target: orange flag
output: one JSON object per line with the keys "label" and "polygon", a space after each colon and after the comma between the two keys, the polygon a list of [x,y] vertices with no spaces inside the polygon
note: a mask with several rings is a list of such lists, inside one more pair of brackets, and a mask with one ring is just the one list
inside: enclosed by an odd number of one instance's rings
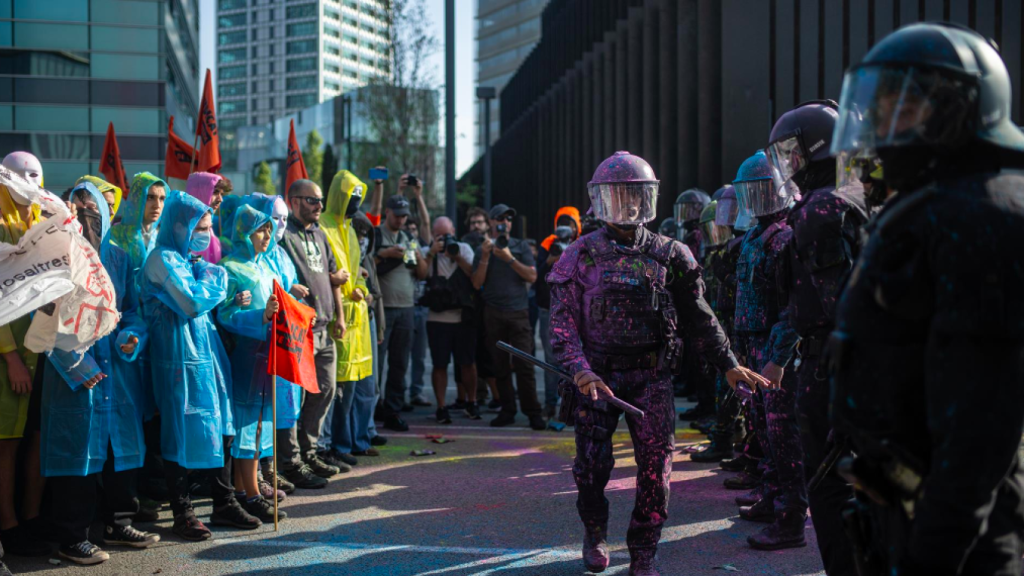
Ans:
{"label": "orange flag", "polygon": [[197,134],[200,144],[196,171],[217,173],[221,166],[221,161],[219,151],[219,140],[211,81],[211,71],[207,69],[197,125]]}
{"label": "orange flag", "polygon": [[176,134],[173,129],[174,118],[172,115],[169,121],[167,146],[165,158],[165,176],[187,180],[189,175],[194,149],[185,141]]}
{"label": "orange flag", "polygon": [[299,302],[284,290],[275,279],[274,293],[281,307],[274,318],[273,343],[269,358],[267,374],[276,375],[296,384],[311,393],[319,393],[319,389],[314,360],[314,340],[311,328],[315,317],[315,310]]}
{"label": "orange flag", "polygon": [[291,120],[287,154],[286,175],[286,182],[285,191],[289,190],[293,182],[300,179],[308,179],[308,173],[295,135],[294,124],[294,120]]}
{"label": "orange flag", "polygon": [[116,136],[112,122],[109,122],[99,170],[103,174],[107,181],[121,188],[124,194],[127,194],[128,188],[126,175],[121,158]]}

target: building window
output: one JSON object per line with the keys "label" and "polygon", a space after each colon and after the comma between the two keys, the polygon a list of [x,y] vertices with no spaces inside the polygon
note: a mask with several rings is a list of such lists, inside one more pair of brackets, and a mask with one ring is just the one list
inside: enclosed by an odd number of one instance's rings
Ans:
{"label": "building window", "polygon": [[336,91],[340,91],[340,85],[334,82],[328,82],[330,81],[326,82],[325,83],[325,88],[328,90]]}
{"label": "building window", "polygon": [[357,11],[359,10],[359,4],[352,0],[346,0],[344,3],[345,6]]}
{"label": "building window", "polygon": [[218,10],[221,11],[237,9],[244,8],[246,7],[246,0],[219,0],[218,5]]}
{"label": "building window", "polygon": [[243,96],[247,94],[246,83],[227,84],[218,84],[218,97],[221,98],[235,96]]}
{"label": "building window", "polygon": [[246,48],[238,48],[240,49],[223,50],[219,50],[218,55],[218,63],[229,63],[246,60]]}
{"label": "building window", "polygon": [[336,56],[340,55],[340,51],[338,47],[325,43],[324,49],[328,54]]}
{"label": "building window", "polygon": [[313,39],[308,40],[301,40],[288,42],[286,48],[286,54],[297,54],[317,51],[317,41]]}
{"label": "building window", "polygon": [[218,45],[242,44],[246,42],[246,37],[247,35],[245,30],[233,32],[223,32],[218,34]]}
{"label": "building window", "polygon": [[303,22],[287,24],[286,29],[286,36],[290,37],[315,35],[317,32],[317,21],[310,21],[308,22]]}
{"label": "building window", "polygon": [[313,17],[317,15],[317,4],[313,3],[294,6],[291,6],[286,9],[286,17],[289,19],[295,19],[300,18]]}
{"label": "building window", "polygon": [[276,27],[272,26],[268,28],[268,38],[273,39],[275,36],[275,28]]}
{"label": "building window", "polygon": [[286,61],[286,72],[300,72],[314,70],[317,68],[317,57],[309,57],[307,58],[302,58],[290,59]]}
{"label": "building window", "polygon": [[257,76],[258,74],[258,64],[254,62],[251,66],[253,76]]}
{"label": "building window", "polygon": [[336,74],[340,73],[340,68],[336,65],[327,63],[323,66],[327,72],[331,72]]}
{"label": "building window", "polygon": [[335,28],[327,26],[329,27],[325,27],[325,35],[335,38],[340,38],[341,36],[340,31]]}
{"label": "building window", "polygon": [[292,109],[295,108],[303,108],[311,106],[317,103],[317,94],[299,94],[295,95],[290,95],[286,97],[286,108]]}
{"label": "building window", "polygon": [[[218,80],[224,80],[242,78],[246,77],[245,70],[245,65],[241,66],[234,66],[218,67]],[[255,65],[253,65],[254,69],[253,71],[255,75]]]}
{"label": "building window", "polygon": [[251,59],[255,60],[256,59],[258,58],[258,50],[259,46],[258,45],[254,45],[252,46],[251,47]]}
{"label": "building window", "polygon": [[335,11],[331,10],[325,10],[325,17],[331,19],[336,20],[340,20],[341,17],[339,13]]}
{"label": "building window", "polygon": [[343,19],[344,24],[347,25],[357,28],[358,28],[359,24],[357,20],[350,18],[347,17]]}
{"label": "building window", "polygon": [[247,23],[247,13],[244,12],[239,14],[227,15],[218,17],[218,28],[228,28],[241,26],[245,26]]}
{"label": "building window", "polygon": [[288,77],[286,80],[286,90],[305,90],[316,89],[318,86],[318,80],[316,75],[306,76]]}
{"label": "building window", "polygon": [[273,75],[275,72],[275,62],[271,61],[270,63],[269,61],[269,74]]}
{"label": "building window", "polygon": [[356,36],[348,34],[344,34],[344,41],[357,45],[359,44],[359,40]]}
{"label": "building window", "polygon": [[275,90],[275,81],[272,77],[269,81],[269,91],[271,91],[271,92]]}
{"label": "building window", "polygon": [[237,101],[223,101],[219,103],[219,114],[225,114],[239,112],[246,112],[246,100],[239,100]]}
{"label": "building window", "polygon": [[274,97],[270,97],[269,100],[269,109],[274,109],[275,107],[275,101]]}
{"label": "building window", "polygon": [[253,98],[252,101],[252,110],[255,111],[259,109],[258,104],[258,100],[255,98]]}

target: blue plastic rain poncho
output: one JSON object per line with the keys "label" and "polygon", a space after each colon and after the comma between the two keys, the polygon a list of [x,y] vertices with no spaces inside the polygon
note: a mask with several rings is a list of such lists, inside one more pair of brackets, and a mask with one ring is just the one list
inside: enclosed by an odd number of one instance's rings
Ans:
{"label": "blue plastic rain poncho", "polygon": [[[138,274],[156,242],[156,233],[148,234],[149,242],[143,232],[145,209],[150,188],[154,185],[161,185],[170,195],[170,187],[162,180],[147,171],[134,175],[127,197],[121,199],[116,216],[121,219],[104,236],[100,249],[101,260],[110,277],[116,293],[118,309],[121,313],[121,334],[114,346],[124,344],[133,331],[140,337],[134,358],[118,367],[119,373],[135,400],[135,406],[140,409],[145,421],[151,420],[157,411],[152,387],[149,383],[149,355],[146,346],[146,331],[139,304]],[[151,225],[155,232],[163,217]]]}
{"label": "blue plastic rain poncho", "polygon": [[187,469],[220,468],[224,463],[223,436],[234,435],[229,385],[230,366],[210,314],[225,298],[228,282],[227,273],[223,268],[192,257],[189,247],[193,231],[201,218],[211,210],[199,200],[175,190],[166,201],[155,248],[146,260],[139,281],[145,318],[152,338],[160,343],[150,349],[153,387],[161,415],[161,446],[163,458],[177,463]]}
{"label": "blue plastic rain poncho", "polygon": [[[301,407],[303,389],[284,379],[279,377],[277,381],[277,429],[282,430],[290,429],[296,424]],[[292,285],[298,282],[296,269],[285,249],[275,241],[264,256],[264,263],[275,275],[285,291],[289,291]],[[259,193],[255,193],[246,197],[250,205],[259,210],[272,219],[274,218],[275,204],[279,208],[278,212],[284,214],[286,219],[288,211],[284,201],[280,196],[270,196]],[[280,234],[283,223],[275,221],[275,238]]]}
{"label": "blue plastic rain poncho", "polygon": [[[43,476],[83,476],[101,472],[108,457],[108,444],[112,447],[115,472],[142,467],[145,454],[142,413],[138,403],[144,383],[137,371],[135,361],[147,341],[145,327],[138,316],[137,303],[128,304],[124,299],[123,279],[115,284],[117,306],[123,313],[116,330],[99,341],[83,355],[55,349],[50,353],[45,368],[42,393],[42,426],[41,463]],[[92,196],[98,207],[103,235],[109,231],[109,213],[101,191],[91,182],[84,180],[73,189],[72,195],[83,190]],[[131,355],[125,354],[118,348],[134,335],[139,341]],[[90,390],[81,385],[101,371],[107,376]],[[110,266],[112,280],[121,268]]]}
{"label": "blue plastic rain poncho", "polygon": [[221,255],[228,255],[234,250],[231,241],[234,228],[234,219],[236,211],[242,206],[248,204],[249,196],[227,195],[223,199],[217,215],[214,216],[213,230],[221,243]]}
{"label": "blue plastic rain poncho", "polygon": [[[271,455],[273,446],[271,377],[267,371],[271,324],[264,321],[264,309],[273,292],[276,275],[267,265],[266,253],[257,255],[250,236],[266,224],[270,227],[270,242],[267,252],[275,248],[274,225],[270,217],[247,204],[236,211],[232,241],[234,252],[220,261],[228,274],[227,296],[217,310],[220,325],[235,336],[235,345],[231,352],[233,401],[236,435],[232,448],[232,457],[248,459]],[[242,308],[235,300],[236,295],[245,291],[251,292],[251,302]]]}

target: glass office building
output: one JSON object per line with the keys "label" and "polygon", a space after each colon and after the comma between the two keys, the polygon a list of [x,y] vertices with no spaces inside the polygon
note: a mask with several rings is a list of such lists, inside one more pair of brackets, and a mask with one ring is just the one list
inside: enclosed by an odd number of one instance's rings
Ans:
{"label": "glass office building", "polygon": [[[477,0],[476,64],[477,70],[476,86],[495,87],[499,94],[541,37],[541,14],[549,0]],[[500,97],[491,101],[491,142],[496,141],[500,133]],[[478,155],[483,155],[483,108],[478,105],[476,123],[476,146]]]}
{"label": "glass office building", "polygon": [[84,174],[97,174],[108,123],[113,121],[127,176],[143,170],[163,175],[168,115],[174,115],[176,131],[190,142],[198,105],[198,0],[0,0],[0,153],[26,149],[41,159],[47,189],[62,191]]}

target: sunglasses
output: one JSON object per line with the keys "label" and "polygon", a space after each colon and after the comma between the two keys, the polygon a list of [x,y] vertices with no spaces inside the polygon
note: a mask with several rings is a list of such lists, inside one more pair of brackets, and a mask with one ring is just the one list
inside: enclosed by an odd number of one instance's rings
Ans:
{"label": "sunglasses", "polygon": [[493,219],[497,222],[510,222],[513,220],[513,216],[509,214],[507,214]]}
{"label": "sunglasses", "polygon": [[325,205],[325,198],[320,198],[308,196],[299,196],[297,197],[293,197],[291,198],[299,199],[303,200],[307,205],[312,206],[321,205],[321,206]]}

